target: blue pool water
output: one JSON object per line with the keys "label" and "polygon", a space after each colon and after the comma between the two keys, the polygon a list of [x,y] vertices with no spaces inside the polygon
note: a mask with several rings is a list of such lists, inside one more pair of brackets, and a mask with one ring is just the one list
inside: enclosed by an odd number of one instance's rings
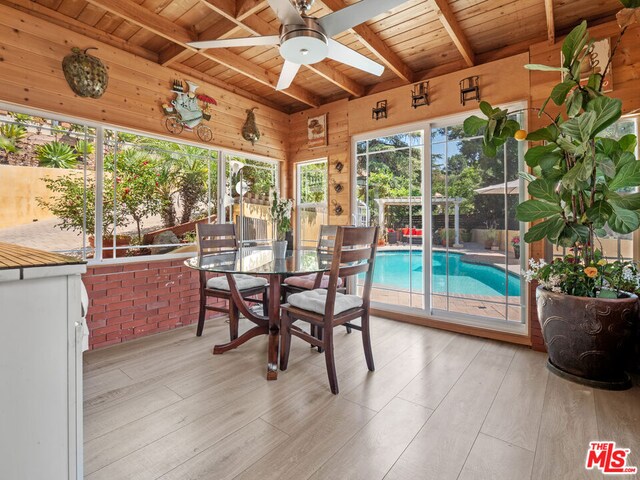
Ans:
{"label": "blue pool water", "polygon": [[[448,285],[449,294],[468,294],[489,296],[506,295],[506,278],[504,270],[492,266],[466,263],[461,261],[463,254],[449,252],[448,257],[449,280]],[[422,251],[417,250],[412,252],[406,251],[385,251],[377,252],[373,283],[399,289],[407,289],[411,288],[415,291],[422,291],[423,286],[422,261]],[[437,293],[447,293],[447,253],[436,251],[432,253],[432,292]],[[509,296],[520,296],[520,277],[510,272],[508,278],[508,288]]]}

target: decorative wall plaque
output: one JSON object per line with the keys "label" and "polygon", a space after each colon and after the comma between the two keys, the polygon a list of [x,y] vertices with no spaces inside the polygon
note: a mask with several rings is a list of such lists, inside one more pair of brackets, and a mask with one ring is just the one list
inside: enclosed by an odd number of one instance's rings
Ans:
{"label": "decorative wall plaque", "polygon": [[72,47],[72,53],[64,57],[62,64],[63,72],[66,80],[73,92],[81,97],[100,98],[104,93],[108,85],[108,73],[106,68],[100,59],[87,53],[87,50],[98,49],[94,47],[87,48],[84,51],[76,47]]}
{"label": "decorative wall plaque", "polygon": [[311,148],[325,146],[328,144],[327,129],[327,114],[323,114],[315,117],[308,118],[307,130],[308,134],[308,147]]}

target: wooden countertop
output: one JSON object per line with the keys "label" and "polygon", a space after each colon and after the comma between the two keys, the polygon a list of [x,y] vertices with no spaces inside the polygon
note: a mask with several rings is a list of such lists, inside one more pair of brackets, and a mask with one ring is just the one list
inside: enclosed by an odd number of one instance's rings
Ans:
{"label": "wooden countertop", "polygon": [[82,264],[87,262],[70,256],[47,252],[31,248],[18,245],[0,242],[0,270],[23,268],[52,266]]}

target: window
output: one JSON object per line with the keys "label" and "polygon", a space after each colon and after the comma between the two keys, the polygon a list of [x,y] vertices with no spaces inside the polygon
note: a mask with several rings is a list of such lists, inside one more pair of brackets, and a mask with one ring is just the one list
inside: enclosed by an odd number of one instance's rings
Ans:
{"label": "window", "polygon": [[235,223],[238,236],[246,244],[257,244],[264,243],[273,238],[273,224],[270,214],[270,205],[272,192],[278,190],[279,182],[278,170],[279,166],[277,162],[251,158],[228,154],[225,157],[225,176],[226,180],[225,195],[225,211],[226,221]]}
{"label": "window", "polygon": [[[266,159],[248,158],[215,149],[105,127],[0,110],[0,196],[3,204],[16,206],[0,210],[0,240],[96,260],[119,257],[131,257],[193,251],[196,222],[236,221],[241,238],[254,241],[271,238],[271,223],[269,217],[269,192],[278,187],[279,162]],[[219,208],[220,202],[225,202],[225,208]]]}
{"label": "window", "polygon": [[321,225],[328,224],[327,198],[328,192],[327,160],[310,161],[296,164],[297,193],[296,197],[297,203],[296,213],[297,217],[297,240],[300,248],[315,248],[317,244]]}
{"label": "window", "polygon": [[86,258],[93,256],[91,245],[94,228],[96,171],[96,129],[86,125],[6,111],[0,111],[0,200],[3,206],[0,210],[0,241],[46,250],[50,250]]}
{"label": "window", "polygon": [[[626,234],[620,234],[612,231],[607,227],[606,235],[598,236],[597,239],[598,244],[597,246],[602,252],[605,257],[611,260],[618,259],[633,259],[634,255],[634,237],[632,233]],[[630,134],[637,135],[637,120],[634,118],[623,118],[600,133],[599,136],[618,140],[624,136]],[[561,247],[552,246],[553,257],[563,257],[567,252],[566,248]]]}

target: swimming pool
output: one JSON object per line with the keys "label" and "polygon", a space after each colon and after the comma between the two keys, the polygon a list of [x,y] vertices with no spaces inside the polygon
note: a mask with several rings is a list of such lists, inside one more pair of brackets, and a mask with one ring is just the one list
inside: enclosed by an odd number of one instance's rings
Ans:
{"label": "swimming pool", "polygon": [[[449,294],[466,294],[490,296],[506,296],[506,278],[504,270],[492,266],[468,263],[461,261],[464,254],[449,252],[448,257],[449,278],[448,285]],[[391,288],[423,291],[422,250],[407,251],[398,250],[394,251],[377,251],[373,283]],[[432,292],[437,293],[447,293],[447,252],[435,251],[432,254]],[[510,272],[508,276],[508,290],[509,296],[520,296],[520,277]]]}

